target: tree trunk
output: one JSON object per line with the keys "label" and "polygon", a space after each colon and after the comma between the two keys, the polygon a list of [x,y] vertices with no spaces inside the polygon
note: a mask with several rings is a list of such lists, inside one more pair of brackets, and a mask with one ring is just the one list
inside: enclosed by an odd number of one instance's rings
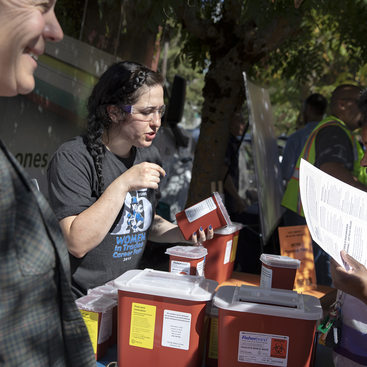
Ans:
{"label": "tree trunk", "polygon": [[188,199],[185,206],[190,206],[210,196],[212,191],[211,184],[213,182],[223,181],[225,173],[225,157],[229,134],[229,124],[234,113],[240,109],[245,99],[244,86],[244,81],[242,73],[243,69],[242,64],[238,60],[238,56],[233,54],[237,51],[233,50],[220,58],[216,57],[214,61],[210,66],[205,79],[205,86],[203,90],[204,102],[202,112],[202,119],[199,140],[196,148]]}
{"label": "tree trunk", "polygon": [[240,4],[237,2],[228,2],[227,14],[220,22],[209,24],[196,19],[192,8],[188,8],[184,11],[176,10],[182,22],[194,36],[209,47],[210,59],[210,64],[203,91],[204,102],[202,112],[202,120],[199,140],[196,148],[191,181],[186,206],[190,206],[210,196],[212,191],[212,182],[223,181],[225,174],[225,157],[229,134],[229,125],[234,113],[240,111],[245,99],[245,93],[243,73],[258,61],[262,59],[275,49],[299,29],[298,17],[286,18],[282,16],[276,17],[269,21],[264,28],[259,29],[255,21],[249,21],[238,27],[238,22],[234,21],[238,16],[235,5],[231,10],[230,5]]}

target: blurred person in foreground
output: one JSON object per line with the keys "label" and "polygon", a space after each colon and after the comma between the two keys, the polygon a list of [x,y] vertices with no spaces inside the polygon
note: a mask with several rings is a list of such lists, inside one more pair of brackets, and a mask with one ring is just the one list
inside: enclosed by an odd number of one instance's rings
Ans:
{"label": "blurred person in foreground", "polygon": [[[58,223],[45,199],[36,189],[23,169],[0,140],[0,365],[8,367],[21,367],[95,366],[95,358],[86,327],[73,299],[70,286],[70,272],[67,251]],[[33,74],[37,66],[37,57],[44,52],[46,41],[61,41],[63,33],[54,13],[55,0],[0,0],[0,95],[8,97],[29,93],[33,90],[35,83]]]}

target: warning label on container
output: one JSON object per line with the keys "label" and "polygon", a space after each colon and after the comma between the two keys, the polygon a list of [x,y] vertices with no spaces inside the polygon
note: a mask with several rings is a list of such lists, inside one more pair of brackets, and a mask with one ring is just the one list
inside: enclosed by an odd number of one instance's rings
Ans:
{"label": "warning label on container", "polygon": [[210,333],[209,344],[208,357],[211,359],[218,359],[218,318],[216,317],[211,317],[210,322]]}
{"label": "warning label on container", "polygon": [[162,335],[162,346],[185,350],[189,350],[190,339],[191,319],[191,314],[170,310],[164,310],[163,320]]}
{"label": "warning label on container", "polygon": [[231,256],[232,244],[232,240],[228,241],[227,242],[225,252],[224,260],[224,264],[227,264],[230,260]]}
{"label": "warning label on container", "polygon": [[155,328],[156,306],[149,305],[137,303],[132,303],[129,345],[149,349],[153,349]]}
{"label": "warning label on container", "polygon": [[236,257],[237,248],[238,240],[239,236],[237,235],[235,235],[233,239],[232,249],[231,254],[230,262],[234,262]]}
{"label": "warning label on container", "polygon": [[190,275],[190,263],[176,260],[172,260],[171,262],[171,266],[170,271],[173,273],[183,274]]}
{"label": "warning label on container", "polygon": [[213,198],[209,198],[189,208],[185,209],[185,213],[187,218],[190,223],[204,216],[217,208]]}
{"label": "warning label on container", "polygon": [[261,271],[260,283],[260,287],[269,288],[273,287],[272,286],[272,277],[273,273],[272,269],[267,268],[264,266],[262,266]]}
{"label": "warning label on container", "polygon": [[239,336],[238,361],[241,362],[261,364],[271,366],[287,366],[288,354],[289,337],[287,336],[272,335],[260,333],[250,333],[241,331]]}
{"label": "warning label on container", "polygon": [[87,328],[94,352],[95,354],[97,351],[98,329],[99,314],[97,312],[82,310],[80,310],[82,316]]}
{"label": "warning label on container", "polygon": [[197,263],[196,268],[196,275],[200,276],[204,276],[204,269],[205,259]]}

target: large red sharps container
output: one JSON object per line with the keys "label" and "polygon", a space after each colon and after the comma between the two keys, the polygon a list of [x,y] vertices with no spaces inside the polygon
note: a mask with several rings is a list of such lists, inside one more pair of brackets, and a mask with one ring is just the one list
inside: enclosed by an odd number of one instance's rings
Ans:
{"label": "large red sharps container", "polygon": [[204,340],[200,340],[201,334],[206,335],[203,331],[206,303],[211,300],[218,283],[201,277],[146,269],[128,271],[114,281],[114,285],[119,289],[118,310],[118,335],[117,350],[119,367],[160,367],[164,366],[187,367],[200,367],[203,359]]}
{"label": "large red sharps container", "polygon": [[206,248],[202,246],[174,246],[167,249],[165,253],[170,256],[169,265],[169,272],[192,275],[204,276],[204,272],[205,258],[208,252]]}
{"label": "large red sharps container", "polygon": [[215,230],[213,239],[203,242],[203,246],[208,250],[208,254],[206,258],[205,267],[205,278],[216,280],[219,284],[229,279],[232,275],[237,248],[239,232],[243,227],[243,225],[239,223],[232,223],[232,224]]}
{"label": "large red sharps container", "polygon": [[316,323],[322,316],[322,309],[319,301],[316,297],[299,294],[293,291],[277,289],[268,289],[244,285],[240,287],[230,286],[221,286],[212,300],[219,310],[218,317],[218,367],[225,367],[251,367],[276,366],[303,367],[310,366],[315,336]]}
{"label": "large red sharps container", "polygon": [[282,289],[293,290],[297,270],[300,266],[300,260],[285,256],[269,254],[262,254],[260,257],[262,264],[260,282],[260,286],[266,288],[277,288]]}

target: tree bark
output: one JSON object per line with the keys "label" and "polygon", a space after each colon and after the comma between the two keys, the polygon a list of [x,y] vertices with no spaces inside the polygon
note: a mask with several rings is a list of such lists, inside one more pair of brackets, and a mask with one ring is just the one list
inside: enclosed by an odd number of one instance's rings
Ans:
{"label": "tree bark", "polygon": [[235,111],[241,107],[245,98],[243,77],[242,74],[242,63],[230,61],[234,56],[230,53],[221,58],[217,58],[210,66],[205,78],[205,86],[203,90],[204,102],[202,112],[202,119],[199,140],[196,148],[188,199],[187,207],[211,195],[211,183],[216,182],[223,181],[225,172],[225,156],[227,144],[229,136],[229,124]]}
{"label": "tree bark", "polygon": [[[196,16],[191,6],[187,11],[180,9],[177,15],[181,17],[181,21],[184,27],[208,47],[209,45],[210,63],[205,79],[205,85],[203,91],[204,102],[201,116],[202,120],[199,140],[196,148],[191,180],[186,207],[190,206],[210,196],[212,189],[212,182],[223,181],[225,173],[225,157],[229,134],[229,124],[235,112],[240,110],[245,100],[245,88],[243,76],[243,71],[248,71],[253,64],[267,56],[270,52],[276,49],[287,39],[298,31],[300,22],[296,19],[285,18],[281,16],[273,19],[263,28],[259,28],[254,20],[250,20],[241,25],[234,13],[226,16],[220,21],[210,25],[206,22],[202,22],[189,18]],[[181,8],[185,3],[181,2]],[[227,8],[227,13],[231,10]]]}

